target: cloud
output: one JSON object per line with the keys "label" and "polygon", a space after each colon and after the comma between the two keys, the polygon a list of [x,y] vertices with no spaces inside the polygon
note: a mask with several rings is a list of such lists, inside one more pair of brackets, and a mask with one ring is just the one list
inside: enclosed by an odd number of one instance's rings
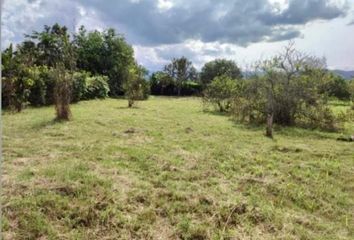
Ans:
{"label": "cloud", "polygon": [[274,0],[230,0],[216,1],[210,0],[200,1],[174,0],[108,0],[103,2],[96,0],[80,0],[76,1],[64,0],[60,1],[38,0],[13,0],[5,2],[3,14],[3,20],[4,32],[12,32],[12,34],[4,36],[6,40],[16,40],[32,30],[40,28],[45,24],[49,25],[58,22],[66,25],[71,29],[77,28],[79,24],[84,24],[90,29],[112,26],[124,33],[133,44],[154,46],[164,44],[176,44],[191,40],[199,40],[205,42],[211,42],[230,43],[245,46],[252,43],[264,41],[280,41],[292,39],[301,36],[301,26],[312,21],[320,19],[327,20],[343,17],[347,14],[345,2],[341,4],[336,4],[329,0],[290,0],[286,1]]}
{"label": "cloud", "polygon": [[207,61],[217,57],[227,57],[235,55],[235,51],[240,46],[249,50],[248,46],[260,43],[274,43],[303,37],[303,29],[310,23],[320,21],[324,22],[345,17],[349,10],[348,0],[222,0],[218,1],[212,0],[195,1],[185,0],[86,0],[63,0],[59,1],[43,0],[8,0],[3,4],[2,27],[2,47],[6,47],[11,42],[18,42],[23,40],[23,35],[30,33],[34,30],[41,30],[44,25],[50,25],[57,22],[68,27],[70,31],[76,31],[80,25],[85,25],[89,30],[96,29],[101,30],[108,27],[115,27],[119,33],[123,33],[129,42],[133,44],[137,58],[141,63],[156,68],[167,61],[174,57],[185,56],[191,58],[197,67]]}
{"label": "cloud", "polygon": [[328,0],[289,0],[285,8],[281,8],[278,1],[256,0],[247,1],[241,0],[232,0],[214,1],[210,0],[198,1],[177,0],[173,1],[161,1],[148,0],[134,1],[130,0],[120,1],[105,1],[105,5],[96,0],[86,0],[81,2],[93,7],[100,12],[103,19],[113,25],[122,30],[133,43],[146,45],[175,44],[190,40],[200,40],[204,42],[214,42],[231,43],[245,46],[251,43],[267,40],[278,41],[292,39],[301,36],[300,26],[315,20],[329,20],[347,15],[346,4],[336,4]]}

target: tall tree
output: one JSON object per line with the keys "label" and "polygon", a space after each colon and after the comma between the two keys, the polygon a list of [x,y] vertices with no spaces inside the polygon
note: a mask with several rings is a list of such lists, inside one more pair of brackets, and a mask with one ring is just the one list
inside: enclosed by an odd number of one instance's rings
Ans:
{"label": "tall tree", "polygon": [[175,81],[177,89],[177,95],[180,96],[181,94],[181,90],[184,83],[188,81],[196,81],[197,79],[197,72],[193,65],[191,61],[189,61],[186,57],[183,57],[179,58],[174,58],[171,63],[165,66],[164,68],[164,72],[170,76]]}
{"label": "tall tree", "polygon": [[234,61],[225,59],[216,59],[205,64],[202,69],[200,74],[201,82],[204,87],[210,83],[211,83],[214,78],[217,77],[225,76],[234,79],[242,78],[242,74],[240,69]]}
{"label": "tall tree", "polygon": [[122,35],[116,34],[115,29],[109,29],[103,32],[95,31],[91,32],[87,32],[85,28],[82,26],[74,37],[74,41],[78,56],[77,65],[79,69],[85,70],[95,74],[107,75],[109,79],[110,95],[113,96],[117,96],[123,94],[123,83],[129,71],[128,67],[134,64],[134,55],[133,48],[127,43]]}

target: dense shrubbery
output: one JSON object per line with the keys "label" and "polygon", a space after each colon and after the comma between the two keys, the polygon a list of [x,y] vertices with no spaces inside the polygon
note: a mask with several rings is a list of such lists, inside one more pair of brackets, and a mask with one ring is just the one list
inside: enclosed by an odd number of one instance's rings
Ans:
{"label": "dense shrubbery", "polygon": [[[27,69],[27,70],[21,78],[3,78],[2,89],[3,93],[2,100],[3,107],[9,107],[13,109],[20,110],[26,105],[40,106],[52,104],[54,103],[55,83],[55,79],[52,74],[53,70],[43,66],[33,67]],[[70,81],[71,87],[71,91],[70,102],[77,102],[81,100],[86,100],[98,98],[104,98],[108,97],[109,89],[108,82],[108,78],[104,76],[90,76],[90,73],[86,72],[75,72],[72,76],[72,80]]]}
{"label": "dense shrubbery", "polygon": [[104,76],[92,76],[94,77],[90,77],[86,78],[86,89],[84,89],[83,95],[83,99],[87,100],[90,99],[101,98],[105,98],[107,97],[109,92],[108,77]]}
{"label": "dense shrubbery", "polygon": [[[156,95],[177,96],[178,94],[178,90],[176,85],[174,81],[170,77],[165,74],[161,72],[158,72],[153,74],[150,80],[150,84],[151,92],[152,95]],[[200,95],[202,91],[202,87],[200,83],[193,81],[186,81],[182,83],[180,91],[180,96],[192,96],[192,95],[196,96]]]}
{"label": "dense shrubbery", "polygon": [[208,105],[210,104],[220,111],[221,112],[229,111],[230,110],[233,99],[237,93],[238,84],[236,79],[233,79],[227,76],[222,76],[218,77],[215,77],[213,81],[209,84],[205,91],[204,90],[203,101],[204,105]]}
{"label": "dense shrubbery", "polygon": [[[271,130],[273,122],[277,124],[289,126],[294,125],[309,127],[316,127],[329,130],[333,130],[338,128],[340,122],[327,105],[327,98],[334,95],[329,94],[329,90],[323,91],[330,84],[338,82],[326,69],[324,61],[320,59],[300,53],[291,46],[289,46],[284,53],[266,61],[261,62],[257,64],[253,76],[246,79],[241,79],[237,80],[227,77],[217,77],[208,85],[204,93],[203,102],[216,107],[220,112],[227,111],[238,121],[254,123],[267,123],[268,127],[267,135],[272,136]],[[338,90],[334,92],[338,98],[341,96],[347,98],[347,91]],[[348,89],[342,87],[339,85],[338,89]]]}
{"label": "dense shrubbery", "polygon": [[[12,45],[3,51],[2,58],[2,87],[3,93],[2,100],[2,106],[11,108],[20,111],[25,105],[41,106],[55,103],[55,96],[56,92],[54,75],[50,73],[60,65],[61,71],[70,72],[72,80],[70,101],[77,102],[83,99],[103,98],[109,95],[114,96],[124,93],[122,84],[127,75],[128,66],[134,63],[133,50],[131,46],[127,44],[123,36],[115,33],[112,28],[102,32],[97,31],[87,32],[84,27],[81,27],[79,33],[74,35],[74,39],[70,41],[70,35],[65,27],[55,24],[52,26],[44,26],[44,30],[40,32],[34,32],[30,35],[27,35],[26,40],[21,43],[14,49]],[[148,83],[144,83],[144,95],[142,98],[146,99],[149,91]],[[64,72],[59,76],[65,76]]]}

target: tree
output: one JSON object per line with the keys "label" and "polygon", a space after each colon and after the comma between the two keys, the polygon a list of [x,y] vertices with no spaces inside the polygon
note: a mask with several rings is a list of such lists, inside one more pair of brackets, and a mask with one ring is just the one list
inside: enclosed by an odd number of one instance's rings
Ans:
{"label": "tree", "polygon": [[71,115],[70,108],[70,104],[72,91],[73,73],[76,63],[76,53],[73,45],[70,40],[70,36],[65,26],[60,26],[59,24],[55,24],[51,27],[49,26],[45,26],[43,32],[34,32],[27,37],[37,42],[38,54],[38,62],[51,68],[51,76],[54,82],[53,95],[56,112],[56,119],[61,120],[69,120]]}
{"label": "tree", "polygon": [[173,80],[170,75],[165,72],[159,71],[154,73],[153,73],[150,80],[152,89],[156,90],[157,92],[154,93],[162,95],[166,94],[165,91],[165,90],[167,87],[172,85],[173,87]]}
{"label": "tree", "polygon": [[108,80],[111,96],[117,96],[122,94],[123,92],[122,84],[127,76],[128,70],[128,66],[134,64],[134,55],[133,48],[127,43],[122,35],[117,35],[114,29],[109,29],[103,32],[95,31],[91,32],[87,32],[83,26],[79,29],[79,33],[74,36],[74,42],[78,56],[77,63],[77,67],[82,70],[88,71],[95,75],[98,74],[108,76],[109,80]]}
{"label": "tree", "polygon": [[330,129],[335,129],[335,119],[333,114],[329,108],[325,105],[326,101],[326,95],[320,92],[320,88],[328,77],[328,72],[326,69],[325,60],[314,57],[297,51],[291,43],[284,52],[268,60],[260,62],[256,65],[255,74],[251,81],[245,80],[244,89],[238,92],[234,100],[233,112],[239,119],[244,119],[244,112],[249,114],[248,121],[255,121],[267,123],[266,136],[273,137],[272,129],[273,123],[287,126],[297,124]]}
{"label": "tree", "polygon": [[218,111],[223,112],[229,111],[231,106],[232,100],[236,93],[237,88],[238,86],[236,81],[227,76],[222,76],[218,77],[215,77],[214,79],[208,86],[204,93],[203,100],[204,104],[209,104],[213,105],[217,107]]}
{"label": "tree", "polygon": [[[57,63],[64,64],[64,68],[71,69],[75,65],[76,55],[71,42],[70,41],[70,37],[66,27],[58,25],[57,23],[52,26],[44,25],[44,30],[40,32],[36,31],[33,32],[32,35],[27,35],[27,39],[28,38],[38,43],[36,45],[38,53],[38,58],[37,63],[40,65],[45,65],[49,67],[56,67]],[[70,56],[67,55],[70,53]]]}
{"label": "tree", "polygon": [[216,59],[205,64],[202,69],[200,74],[200,78],[201,82],[204,87],[205,88],[215,77],[226,76],[232,79],[238,79],[242,78],[242,74],[240,69],[236,64],[234,61],[225,59]]}
{"label": "tree", "polygon": [[144,99],[144,92],[145,77],[148,73],[148,71],[143,67],[136,64],[134,64],[129,68],[126,80],[124,83],[123,88],[124,86],[125,95],[128,100],[128,108],[132,107],[135,103],[135,101]]}
{"label": "tree", "polygon": [[336,99],[345,100],[349,100],[350,98],[349,81],[346,80],[342,77],[333,73],[328,73],[328,80],[323,84],[325,85],[321,86],[323,93],[328,94],[328,96],[338,98]]}
{"label": "tree", "polygon": [[12,44],[2,52],[2,105],[7,106],[19,112],[21,111],[28,102],[29,97],[30,93],[30,89],[33,84],[33,81],[30,74],[29,67],[24,60],[24,55],[18,52],[14,51]]}
{"label": "tree", "polygon": [[165,66],[164,68],[164,72],[172,79],[173,79],[177,88],[177,95],[180,96],[181,94],[181,90],[184,83],[188,81],[196,81],[197,77],[197,72],[195,68],[193,66],[191,61],[184,57],[180,57],[182,58],[174,58],[171,63]]}

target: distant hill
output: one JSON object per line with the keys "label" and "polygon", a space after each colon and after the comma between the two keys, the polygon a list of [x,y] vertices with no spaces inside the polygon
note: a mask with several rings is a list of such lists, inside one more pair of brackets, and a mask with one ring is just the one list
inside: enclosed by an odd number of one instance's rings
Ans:
{"label": "distant hill", "polygon": [[337,70],[331,70],[332,72],[341,76],[346,79],[350,79],[354,78],[354,69],[353,71]]}

